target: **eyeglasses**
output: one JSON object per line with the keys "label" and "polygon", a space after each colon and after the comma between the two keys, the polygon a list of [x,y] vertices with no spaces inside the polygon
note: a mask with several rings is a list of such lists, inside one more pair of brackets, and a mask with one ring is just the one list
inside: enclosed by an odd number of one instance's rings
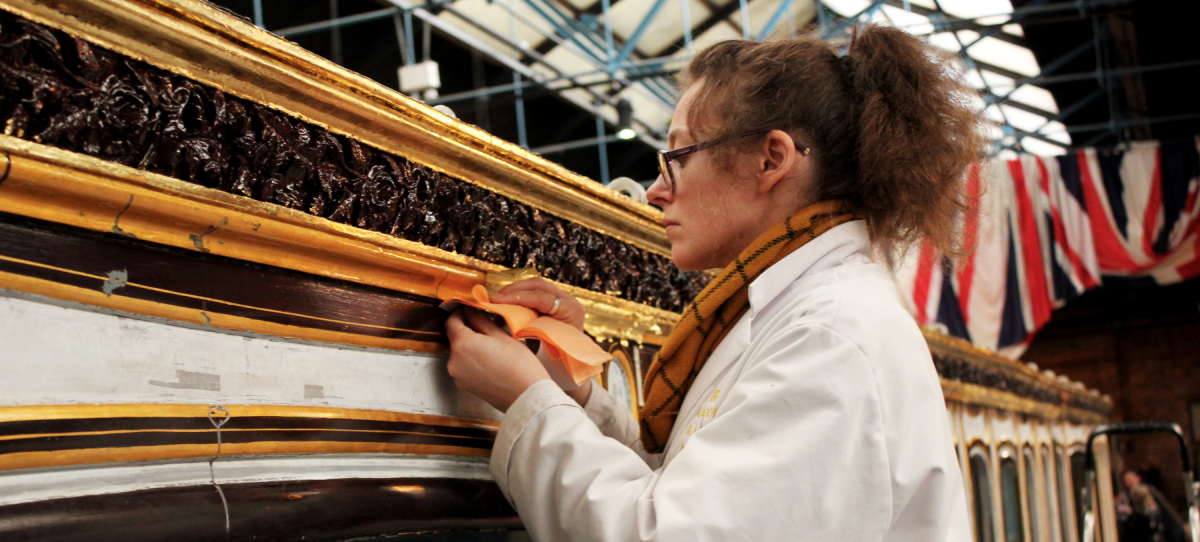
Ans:
{"label": "eyeglasses", "polygon": [[[716,139],[671,150],[659,150],[657,156],[660,172],[672,193],[676,191],[677,180],[679,175],[677,162],[679,158],[741,138],[770,133],[773,129],[752,131],[733,137]],[[806,157],[810,152],[810,148],[795,141],[796,148]]]}

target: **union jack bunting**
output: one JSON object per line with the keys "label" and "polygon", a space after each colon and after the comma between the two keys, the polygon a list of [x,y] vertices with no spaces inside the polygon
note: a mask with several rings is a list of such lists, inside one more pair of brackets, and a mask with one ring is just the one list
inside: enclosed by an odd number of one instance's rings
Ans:
{"label": "union jack bunting", "polygon": [[1161,284],[1175,283],[1200,275],[1200,211],[1196,202],[1200,181],[1200,137],[1192,140],[1134,143],[1118,147],[1081,149],[1059,157],[1020,156],[1015,159],[996,159],[972,167],[967,180],[972,203],[962,228],[967,245],[975,247],[952,266],[928,244],[910,252],[893,273],[904,301],[920,324],[944,328],[948,333],[1009,356],[1018,357],[1055,308],[1103,282],[1105,276],[1149,277]]}

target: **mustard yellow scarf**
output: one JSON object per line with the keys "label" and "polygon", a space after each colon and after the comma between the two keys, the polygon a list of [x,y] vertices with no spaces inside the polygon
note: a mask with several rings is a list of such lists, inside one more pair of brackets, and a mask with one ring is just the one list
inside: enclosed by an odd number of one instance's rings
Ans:
{"label": "mustard yellow scarf", "polygon": [[661,453],[678,415],[683,400],[700,370],[731,327],[739,320],[749,307],[748,287],[762,272],[813,239],[837,225],[859,218],[840,201],[825,201],[805,207],[787,219],[764,232],[698,294],[694,301],[688,306],[649,369],[644,385],[645,403],[641,419],[641,438],[644,448],[651,453]]}

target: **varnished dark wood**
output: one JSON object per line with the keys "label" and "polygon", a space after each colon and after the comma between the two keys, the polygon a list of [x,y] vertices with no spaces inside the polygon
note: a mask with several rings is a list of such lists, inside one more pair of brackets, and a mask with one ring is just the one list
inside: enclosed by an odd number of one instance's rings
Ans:
{"label": "varnished dark wood", "polygon": [[[0,441],[0,457],[11,453],[192,444],[215,444],[215,429],[207,418],[124,417],[53,420],[37,420],[0,423],[0,436],[7,437]],[[222,428],[222,442],[230,444],[264,442],[344,442],[447,446],[487,450],[491,448],[496,432],[490,429],[389,421],[318,418],[255,416],[231,418]]]}
{"label": "varnished dark wood", "polygon": [[396,479],[357,479],[220,485],[228,504],[230,529],[225,533],[225,508],[215,488],[209,485],[147,490],[129,493],[61,499],[0,507],[0,540],[49,542],[98,541],[142,542],[161,541],[184,542],[222,540],[319,541],[418,532],[464,530],[519,529],[522,523],[494,484],[486,481],[439,478],[435,479],[400,478]]}
{"label": "varnished dark wood", "polygon": [[115,234],[98,234],[81,229],[0,213],[0,255],[21,261],[0,260],[0,271],[22,275],[101,292],[114,272],[120,273],[126,284],[109,283],[111,296],[120,296],[287,325],[389,338],[446,344],[443,327],[445,314],[435,307],[438,301],[353,283],[338,281],[208,254],[197,253],[131,239]]}

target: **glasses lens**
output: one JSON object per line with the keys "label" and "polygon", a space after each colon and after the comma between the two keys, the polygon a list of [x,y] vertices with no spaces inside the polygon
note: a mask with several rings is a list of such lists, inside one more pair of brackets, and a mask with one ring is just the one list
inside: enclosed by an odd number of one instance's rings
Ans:
{"label": "glasses lens", "polygon": [[678,181],[681,177],[680,163],[676,160],[668,161],[668,167],[671,192],[675,194]]}
{"label": "glasses lens", "polygon": [[674,164],[667,160],[664,152],[660,151],[657,156],[660,173],[667,185],[672,194],[675,191]]}

